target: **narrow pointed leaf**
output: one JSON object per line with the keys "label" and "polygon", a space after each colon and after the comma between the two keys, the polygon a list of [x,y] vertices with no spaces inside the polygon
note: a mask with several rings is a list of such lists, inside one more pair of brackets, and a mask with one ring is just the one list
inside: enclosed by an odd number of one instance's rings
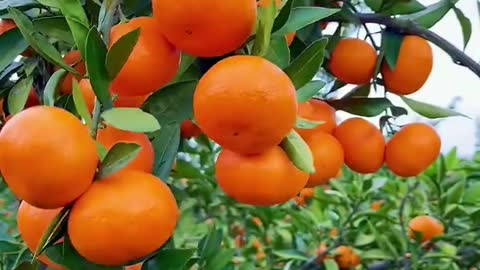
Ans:
{"label": "narrow pointed leaf", "polygon": [[107,55],[107,49],[105,44],[101,38],[99,33],[95,28],[91,28],[88,35],[86,43],[86,65],[87,69],[90,79],[91,84],[96,96],[100,102],[103,106],[106,111],[114,106],[113,105],[110,95],[109,88],[111,82],[110,77],[107,70],[105,66],[105,62]]}
{"label": "narrow pointed leaf", "polygon": [[57,94],[57,89],[59,85],[67,74],[67,71],[63,69],[59,69],[61,70],[58,70],[54,73],[52,75],[49,79],[46,86],[45,87],[43,95],[44,105],[50,106],[54,106],[56,100]]}
{"label": "narrow pointed leaf", "polygon": [[312,153],[310,149],[306,143],[295,130],[292,130],[287,136],[281,143],[281,147],[283,148],[294,165],[299,169],[303,171],[311,174],[315,173],[315,169],[313,161],[313,157]]}
{"label": "narrow pointed leaf", "polygon": [[388,99],[384,98],[373,98],[355,97],[343,99],[333,100],[328,100],[327,103],[328,103],[337,110],[341,110],[355,115],[370,117],[376,116],[380,114],[385,111],[385,109],[392,107],[393,105]]}
{"label": "narrow pointed leaf", "polygon": [[267,53],[270,46],[271,34],[272,29],[276,13],[275,1],[270,1],[270,5],[267,7],[259,7],[258,22],[258,27],[256,32],[255,41],[253,48],[253,55],[263,56]]}
{"label": "narrow pointed leaf", "polygon": [[2,52],[2,56],[0,58],[0,70],[3,70],[15,60],[18,55],[19,55],[28,48],[28,46],[20,31],[17,29],[13,29],[0,35],[0,51]]}
{"label": "narrow pointed leaf", "polygon": [[126,166],[132,161],[136,158],[142,149],[140,145],[133,143],[117,143],[109,150],[102,162],[100,166],[99,171],[97,175],[98,179],[101,179],[109,176],[122,169]]}
{"label": "narrow pointed leaf", "polygon": [[78,83],[76,80],[72,80],[73,84],[72,90],[75,107],[78,113],[88,126],[91,126],[92,122],[91,115],[91,113],[88,109],[83,95],[81,91]]}
{"label": "narrow pointed leaf", "polygon": [[388,31],[384,31],[383,35],[382,36],[382,47],[384,52],[384,56],[386,61],[390,68],[390,70],[395,70],[396,65],[397,63],[400,50],[404,37],[403,35],[394,32]]}
{"label": "narrow pointed leaf", "polygon": [[170,174],[172,168],[177,155],[178,148],[180,143],[180,123],[175,123],[163,124],[161,131],[157,132],[152,142],[154,149],[155,156],[154,167],[154,175],[165,181]]}
{"label": "narrow pointed leaf", "polygon": [[400,96],[403,101],[414,111],[419,114],[425,117],[432,119],[442,118],[454,116],[461,116],[465,117],[470,118],[470,117],[455,111],[426,103],[418,101],[408,98],[404,96]]}
{"label": "narrow pointed leaf", "polygon": [[16,83],[14,86],[10,91],[8,97],[8,107],[11,114],[16,114],[23,110],[24,108],[30,92],[32,88],[33,81],[33,77],[29,76],[29,77],[23,79]]}
{"label": "narrow pointed leaf", "polygon": [[466,48],[470,40],[472,33],[472,24],[469,18],[465,16],[463,12],[458,8],[457,7],[453,7],[454,11],[461,26],[462,30],[463,37],[464,43],[464,49]]}
{"label": "narrow pointed leaf", "polygon": [[288,0],[287,2],[280,11],[280,12],[275,19],[272,30],[272,33],[276,32],[276,31],[284,26],[288,21],[289,20],[293,5],[294,0]]}
{"label": "narrow pointed leaf", "polygon": [[34,253],[33,260],[42,254],[48,247],[53,245],[57,241],[65,234],[68,218],[70,212],[70,208],[66,207],[59,212],[51,222],[46,230],[42,236],[38,245]]}
{"label": "narrow pointed leaf", "polygon": [[118,41],[114,43],[110,49],[107,54],[106,63],[107,70],[112,80],[116,77],[123,67],[126,62],[138,41],[141,31],[140,27],[134,30],[121,37]]}
{"label": "narrow pointed leaf", "polygon": [[323,62],[325,49],[327,42],[327,38],[323,38],[313,43],[296,59],[285,69],[285,73],[289,76],[292,81],[297,89],[299,89],[311,81],[318,71]]}
{"label": "narrow pointed leaf", "polygon": [[101,116],[104,121],[118,129],[135,132],[152,132],[156,131],[160,129],[160,125],[156,118],[148,113],[143,111],[138,108],[113,108],[104,112],[103,112]]}
{"label": "narrow pointed leaf", "polygon": [[36,30],[45,35],[51,38],[54,38],[58,40],[66,42],[74,46],[75,42],[69,27],[65,18],[61,16],[53,16],[51,17],[43,17],[33,20],[33,25]]}
{"label": "narrow pointed leaf", "polygon": [[316,128],[316,127],[325,123],[324,121],[313,121],[305,119],[301,117],[297,116],[296,125],[295,123],[295,128],[300,129],[311,129]]}
{"label": "narrow pointed leaf", "polygon": [[285,35],[289,33],[295,32],[313,23],[321,20],[340,11],[340,9],[333,9],[318,7],[295,7],[291,12],[288,20],[286,24],[277,31],[276,30],[275,35]]}
{"label": "narrow pointed leaf", "polygon": [[270,43],[270,49],[269,47],[267,54],[266,52],[265,58],[275,64],[282,69],[287,67],[289,65],[290,59],[290,52],[285,37],[273,37]]}
{"label": "narrow pointed leaf", "polygon": [[326,83],[322,81],[311,81],[299,89],[297,89],[297,102],[300,103],[306,102],[319,93],[322,88],[326,85]]}
{"label": "narrow pointed leaf", "polygon": [[18,28],[22,34],[25,39],[34,50],[46,60],[75,74],[79,75],[77,71],[65,63],[61,55],[55,47],[50,43],[46,37],[37,32],[35,32],[33,24],[31,20],[19,10],[14,8],[8,8],[10,14],[14,20]]}
{"label": "narrow pointed leaf", "polygon": [[399,17],[403,19],[413,20],[421,25],[426,28],[430,28],[442,19],[450,10],[458,0],[441,0],[433,4],[418,12],[407,15]]}
{"label": "narrow pointed leaf", "polygon": [[195,249],[163,249],[157,253],[155,256],[148,260],[144,263],[143,270],[155,270],[159,269],[166,270],[172,270],[185,269],[184,267],[196,251]]}

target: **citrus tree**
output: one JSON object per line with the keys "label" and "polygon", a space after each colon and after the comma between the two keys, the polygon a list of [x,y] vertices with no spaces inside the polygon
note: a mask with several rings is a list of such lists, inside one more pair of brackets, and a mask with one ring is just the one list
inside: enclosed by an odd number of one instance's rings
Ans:
{"label": "citrus tree", "polygon": [[[431,46],[438,46],[452,57],[453,61],[480,76],[480,65],[442,37],[429,30],[449,12],[456,14],[467,46],[472,32],[471,22],[456,5],[456,0],[439,0],[427,7],[416,0],[278,0],[274,1],[236,0],[9,0],[0,2],[0,47],[3,53],[0,63],[1,128],[0,133],[0,221],[0,269],[147,270],[203,269],[207,270],[296,269],[476,269],[480,264],[480,192],[479,178],[480,156],[472,160],[459,160],[455,150],[440,156],[441,140],[434,128],[425,122],[399,125],[396,118],[413,111],[426,118],[437,119],[463,114],[412,99],[407,96],[421,90],[435,64]],[[339,124],[335,111],[349,112],[352,116]],[[400,96],[401,105],[389,101],[391,96]],[[367,121],[368,117],[378,117],[379,121]],[[336,30],[327,35],[326,27]]]}

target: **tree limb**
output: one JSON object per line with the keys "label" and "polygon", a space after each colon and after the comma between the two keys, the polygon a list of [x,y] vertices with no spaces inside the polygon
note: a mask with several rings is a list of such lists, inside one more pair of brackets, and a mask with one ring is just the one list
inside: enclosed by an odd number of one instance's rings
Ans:
{"label": "tree limb", "polygon": [[[393,18],[385,15],[364,13],[355,13],[356,18],[358,19],[360,23],[371,23],[383,25],[392,30],[405,34],[420,36],[436,45],[451,56],[454,62],[459,65],[467,67],[479,77],[480,77],[480,64],[442,37],[435,33],[423,27],[414,21],[397,18]],[[344,21],[346,19],[333,16],[328,20],[335,21]]]}

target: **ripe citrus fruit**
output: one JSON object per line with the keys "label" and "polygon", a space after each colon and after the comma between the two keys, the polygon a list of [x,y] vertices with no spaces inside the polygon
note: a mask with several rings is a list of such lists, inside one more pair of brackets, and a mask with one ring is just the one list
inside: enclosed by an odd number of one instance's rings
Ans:
{"label": "ripe citrus fruit", "polygon": [[295,87],[289,78],[282,70],[272,63],[261,57],[241,55],[229,57],[218,62],[200,79],[194,94],[193,106],[195,118],[199,126],[204,133],[223,147],[239,153],[247,154],[260,153],[279,144],[292,129],[296,123],[297,107]]}
{"label": "ripe citrus fruit", "polygon": [[[70,65],[82,76],[75,75],[75,77],[72,73],[68,73],[65,77],[60,87],[61,92],[65,94],[71,94],[72,92],[72,80],[75,78],[77,81],[81,79],[86,73],[86,68],[85,63],[82,58],[80,51],[76,50],[69,52],[65,54],[64,58],[63,58],[66,64]],[[59,67],[55,67],[55,71],[59,69]]]}
{"label": "ripe citrus fruit", "polygon": [[136,133],[134,132],[121,130],[108,125],[104,128],[98,130],[97,137],[97,141],[101,144],[109,151],[115,144],[122,142],[123,143],[136,143],[142,148],[137,157],[121,170],[137,170],[142,171],[147,173],[151,173],[153,169],[154,161],[154,150],[152,144],[148,138],[144,133]]}
{"label": "ripe citrus fruit", "polygon": [[369,83],[373,76],[377,60],[377,54],[374,48],[368,42],[355,38],[347,38],[339,41],[332,53],[329,65],[332,74],[344,83],[355,84],[364,84]]}
{"label": "ripe citrus fruit", "polygon": [[416,237],[415,233],[419,233],[421,236],[421,241],[424,242],[429,241],[435,237],[439,236],[444,234],[444,228],[443,224],[436,219],[430,216],[426,215],[421,215],[423,216],[418,216],[412,219],[409,223],[409,237],[415,241]]}
{"label": "ripe citrus fruit", "polygon": [[221,56],[234,51],[241,47],[252,33],[256,23],[257,5],[255,0],[231,0],[227,1],[209,0],[195,1],[197,0],[152,0],[153,16],[158,20],[158,28],[162,30],[168,40],[181,50],[191,55],[201,57],[210,57]]}
{"label": "ripe citrus fruit", "polygon": [[[34,254],[44,234],[53,220],[60,212],[63,208],[51,209],[41,209],[33,206],[24,201],[23,200],[20,204],[17,215],[17,224],[20,236],[32,253]],[[63,269],[62,267],[50,261],[45,255],[39,256],[39,260],[48,266],[52,269],[57,270]]]}
{"label": "ripe citrus fruit", "polygon": [[138,96],[117,96],[117,97],[113,103],[115,107],[130,107],[137,108],[141,107],[151,94],[152,93],[147,93],[149,94]]}
{"label": "ripe citrus fruit", "polygon": [[79,88],[81,92],[87,108],[90,113],[93,112],[95,104],[96,97],[91,85],[90,80],[88,79],[81,79],[79,83]]}
{"label": "ripe citrus fruit", "polygon": [[382,200],[378,201],[376,201],[372,202],[371,207],[372,210],[375,211],[379,211],[382,207],[384,203],[384,201]]}
{"label": "ripe citrus fruit", "polygon": [[179,215],[175,198],[166,184],[160,179],[152,175],[143,172],[126,170],[96,182],[76,201],[71,210],[68,225],[68,234],[75,249],[86,259],[97,264],[112,266],[124,265],[129,262],[143,258],[160,248],[173,234]]}
{"label": "ripe citrus fruit", "polygon": [[158,90],[163,86],[174,78],[179,68],[180,60],[180,51],[167,41],[164,37],[158,25],[154,19],[149,17],[137,17],[126,23],[118,24],[112,28],[111,33],[110,47],[123,36],[139,27],[141,31],[138,41],[124,66],[113,81],[111,87],[111,91],[121,96],[140,96],[148,94]]}
{"label": "ripe citrus fruit", "polygon": [[34,107],[32,106],[40,105],[40,100],[37,94],[36,95],[36,90],[32,87],[28,97],[26,103],[24,107],[25,108]]}
{"label": "ripe citrus fruit", "polygon": [[125,267],[125,270],[142,270],[143,263],[138,263],[140,264],[137,264]]}
{"label": "ripe citrus fruit", "polygon": [[344,154],[342,146],[337,140],[336,138],[329,134],[322,132],[317,132],[317,133],[308,137],[305,141],[308,145],[312,153],[314,159],[315,173],[309,177],[306,187],[313,187],[327,184],[331,178],[335,177],[342,166],[344,162]]}
{"label": "ripe citrus fruit", "polygon": [[395,174],[402,177],[412,177],[417,175],[425,170],[436,160],[440,153],[441,143],[440,137],[434,129],[427,124],[421,123],[413,123],[406,125],[391,138],[386,145],[385,158],[386,166]]}
{"label": "ripe citrus fruit", "polygon": [[313,121],[324,122],[313,129],[302,129],[296,128],[296,130],[304,139],[321,131],[332,134],[336,126],[336,122],[335,109],[322,100],[314,99],[299,104],[298,111],[298,115],[303,118],[307,120]]}
{"label": "ripe citrus fruit", "polygon": [[402,43],[398,57],[397,63],[393,72],[385,61],[382,66],[382,74],[386,88],[391,92],[402,95],[406,95],[411,94],[419,90],[424,84],[428,78],[431,72],[433,64],[433,57],[432,48],[426,40],[420,37],[411,35],[413,36],[405,36]]}
{"label": "ripe citrus fruit", "polygon": [[15,195],[36,207],[50,209],[61,207],[70,203],[82,194],[91,184],[97,167],[98,159],[95,141],[89,136],[88,128],[81,123],[74,115],[60,108],[43,106],[34,106],[17,114],[7,122],[0,133],[0,170],[10,188]]}
{"label": "ripe citrus fruit", "polygon": [[[16,24],[13,20],[7,19],[0,19],[0,36],[7,32],[16,28],[17,28]],[[33,49],[31,49],[30,47],[20,54],[23,56],[26,57],[32,57],[34,52]]]}
{"label": "ripe citrus fruit", "polygon": [[313,188],[305,188],[300,191],[300,196],[306,199],[308,199],[314,197],[315,189]]}
{"label": "ripe citrus fruit", "polygon": [[259,206],[265,206],[283,203],[296,196],[303,188],[307,182],[308,178],[308,174],[297,169],[289,159],[286,154],[280,147],[276,146],[256,155],[241,155],[226,149],[221,150],[216,163],[216,176],[219,185],[226,194],[241,203]]}
{"label": "ripe citrus fruit", "polygon": [[181,125],[181,137],[185,138],[189,138],[196,137],[200,136],[202,133],[201,129],[194,123],[190,120],[185,120]]}
{"label": "ripe citrus fruit", "polygon": [[355,252],[351,247],[343,246],[339,246],[336,250],[337,255],[334,258],[338,265],[340,269],[350,269],[357,266],[361,264],[361,259]]}
{"label": "ripe citrus fruit", "polygon": [[380,169],[384,162],[385,144],[385,140],[380,130],[371,123],[361,118],[355,117],[346,120],[339,125],[334,131],[334,135],[340,143],[344,149],[345,163],[352,170],[359,173],[375,173]]}

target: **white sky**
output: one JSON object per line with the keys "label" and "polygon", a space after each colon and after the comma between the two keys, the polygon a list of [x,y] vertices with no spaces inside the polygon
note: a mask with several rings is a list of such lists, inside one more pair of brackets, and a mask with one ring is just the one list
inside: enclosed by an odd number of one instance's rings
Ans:
{"label": "white sky", "polygon": [[[468,69],[454,64],[449,56],[435,45],[431,44],[433,49],[434,59],[433,70],[428,80],[421,90],[407,97],[439,106],[447,107],[456,96],[460,97],[456,110],[473,118],[453,117],[440,120],[436,126],[442,139],[442,152],[448,152],[452,147],[456,146],[460,155],[467,158],[474,154],[476,141],[476,118],[480,118],[480,79]],[[465,52],[476,61],[480,61],[480,23],[476,0],[461,0],[456,4],[472,22],[472,36]],[[460,25],[452,9],[440,22],[430,29],[460,48],[463,48],[463,37]],[[408,115],[397,120],[404,122],[421,121],[428,121],[412,111]],[[439,0],[419,0],[422,4],[427,5],[437,2]],[[391,101],[398,105],[404,104],[398,98],[390,96]],[[345,118],[350,114],[340,112],[338,117]],[[378,124],[377,117],[370,119]]]}

